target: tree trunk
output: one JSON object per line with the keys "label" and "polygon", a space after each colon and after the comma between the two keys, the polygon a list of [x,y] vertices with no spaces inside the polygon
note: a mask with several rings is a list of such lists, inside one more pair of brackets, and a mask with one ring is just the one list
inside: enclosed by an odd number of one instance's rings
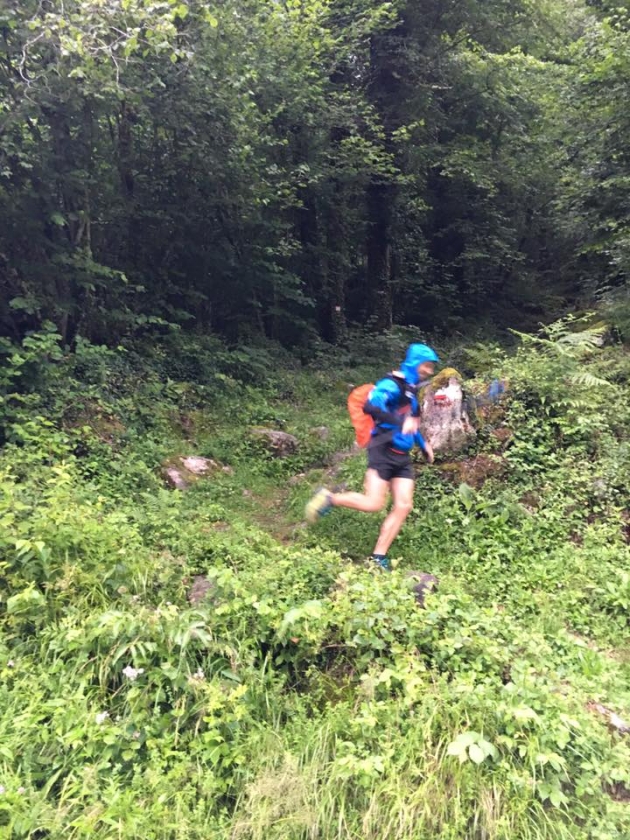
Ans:
{"label": "tree trunk", "polygon": [[368,192],[368,210],[369,216],[367,250],[367,288],[368,316],[374,320],[375,329],[382,331],[391,328],[393,321],[393,293],[392,285],[391,232],[392,216],[391,207],[395,197],[396,187],[390,184],[376,183],[371,185]]}
{"label": "tree trunk", "polygon": [[346,317],[346,300],[344,260],[345,239],[342,221],[339,213],[340,191],[336,184],[329,210],[327,224],[327,259],[327,294],[329,325],[329,339],[336,345],[342,345],[347,342],[348,336]]}
{"label": "tree trunk", "polygon": [[[367,254],[368,316],[374,320],[375,328],[380,331],[389,329],[393,324],[392,231],[396,203],[398,196],[398,185],[393,177],[380,173],[375,175],[368,189],[367,200],[368,217]],[[380,116],[384,131],[383,151],[392,156],[395,152],[392,134],[405,120],[399,109],[404,105],[402,93],[404,89],[404,46],[408,31],[407,21],[403,18],[394,29],[372,36],[370,44],[370,73],[369,96]]]}

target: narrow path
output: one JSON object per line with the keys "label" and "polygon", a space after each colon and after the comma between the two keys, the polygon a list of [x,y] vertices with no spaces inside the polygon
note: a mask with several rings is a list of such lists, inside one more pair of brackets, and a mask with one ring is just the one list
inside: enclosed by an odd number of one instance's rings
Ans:
{"label": "narrow path", "polygon": [[331,458],[331,465],[325,468],[314,468],[286,479],[275,481],[269,480],[264,487],[256,490],[246,488],[243,492],[243,507],[239,509],[239,513],[247,513],[248,520],[258,526],[284,545],[293,543],[296,536],[305,526],[301,513],[292,513],[289,509],[289,501],[294,487],[298,482],[310,486],[317,484],[332,486],[338,480],[339,467],[344,461],[356,454],[354,449],[335,452]]}

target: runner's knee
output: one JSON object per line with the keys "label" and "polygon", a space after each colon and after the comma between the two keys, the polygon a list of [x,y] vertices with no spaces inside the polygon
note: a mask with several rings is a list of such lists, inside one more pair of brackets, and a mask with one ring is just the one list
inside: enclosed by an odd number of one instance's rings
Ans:
{"label": "runner's knee", "polygon": [[370,497],[368,501],[368,512],[378,512],[382,510],[385,504],[385,499],[377,497]]}
{"label": "runner's knee", "polygon": [[407,516],[413,509],[413,502],[409,500],[401,501],[403,500],[395,502],[394,506],[394,510],[401,515]]}

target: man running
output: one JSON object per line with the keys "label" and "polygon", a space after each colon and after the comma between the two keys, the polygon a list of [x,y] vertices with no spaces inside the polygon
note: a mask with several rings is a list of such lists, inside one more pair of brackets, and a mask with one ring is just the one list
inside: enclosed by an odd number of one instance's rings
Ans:
{"label": "man running", "polygon": [[380,380],[371,391],[363,409],[374,421],[375,425],[367,448],[368,464],[364,485],[364,493],[333,493],[324,488],[319,490],[306,505],[305,518],[312,523],[335,507],[344,507],[366,512],[375,512],[384,509],[389,489],[393,502],[391,510],[382,525],[371,559],[384,569],[391,569],[387,553],[413,506],[414,474],[410,453],[415,444],[422,449],[429,463],[433,462],[433,449],[424,439],[419,429],[420,403],[418,397],[418,388],[433,375],[438,357],[433,349],[423,344],[413,344],[408,349],[405,360],[399,370]]}

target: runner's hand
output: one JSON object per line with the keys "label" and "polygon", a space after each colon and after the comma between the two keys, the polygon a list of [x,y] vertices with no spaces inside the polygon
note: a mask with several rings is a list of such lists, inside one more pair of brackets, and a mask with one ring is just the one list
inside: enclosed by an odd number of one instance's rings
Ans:
{"label": "runner's hand", "polygon": [[419,429],[419,419],[417,418],[408,416],[404,420],[402,427],[402,435],[412,435],[417,433]]}
{"label": "runner's hand", "polygon": [[427,461],[431,465],[434,461],[434,454],[433,449],[429,443],[425,441],[424,449],[424,453]]}

